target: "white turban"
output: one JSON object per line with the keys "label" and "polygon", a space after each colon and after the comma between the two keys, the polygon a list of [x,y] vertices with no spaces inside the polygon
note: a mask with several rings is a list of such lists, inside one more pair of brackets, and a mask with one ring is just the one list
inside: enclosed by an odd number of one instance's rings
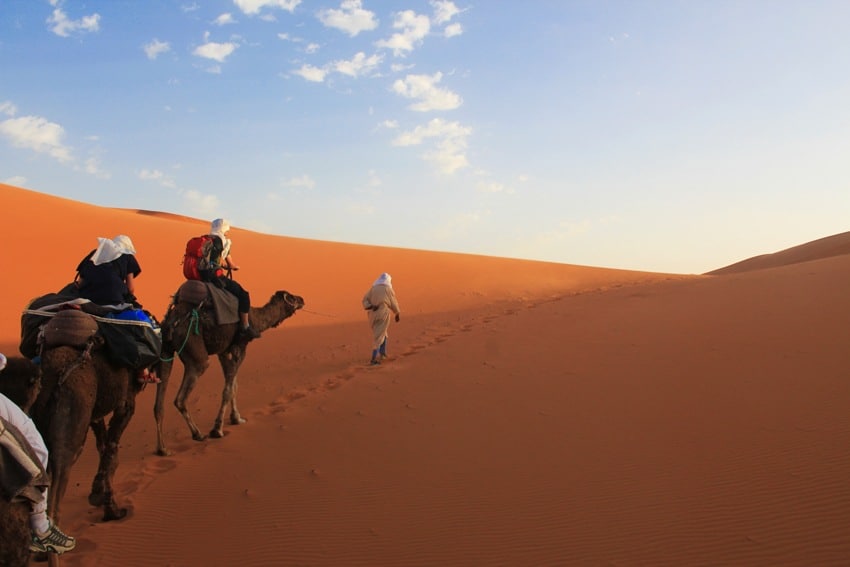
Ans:
{"label": "white turban", "polygon": [[0,371],[1,371],[5,368],[7,361],[6,357],[1,352],[0,355]]}
{"label": "white turban", "polygon": [[226,219],[220,218],[212,221],[211,226],[210,234],[215,235],[221,237],[223,241],[225,236],[231,227],[229,223]]}
{"label": "white turban", "polygon": [[112,240],[100,237],[98,239],[98,246],[91,259],[95,265],[105,264],[114,260],[124,254],[130,254],[134,255],[136,252],[131,239],[125,235],[118,235]]}
{"label": "white turban", "polygon": [[382,273],[379,277],[373,284],[373,286],[382,285],[386,285],[391,287],[391,281],[392,279],[389,273]]}

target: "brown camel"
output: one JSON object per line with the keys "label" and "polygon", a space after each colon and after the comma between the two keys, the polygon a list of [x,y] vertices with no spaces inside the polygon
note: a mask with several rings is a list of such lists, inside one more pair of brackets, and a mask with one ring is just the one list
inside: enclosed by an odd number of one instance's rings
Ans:
{"label": "brown camel", "polygon": [[[157,371],[161,381],[158,385],[154,410],[157,434],[157,454],[168,455],[162,432],[163,410],[164,399],[174,359],[179,357],[184,367],[184,375],[174,403],[190,429],[194,440],[201,441],[205,439],[194,422],[187,407],[187,400],[197,381],[209,366],[209,356],[217,355],[224,374],[224,385],[220,408],[209,437],[220,438],[224,435],[222,425],[227,406],[230,405],[230,424],[235,425],[246,423],[237,408],[237,373],[246,356],[247,343],[240,340],[238,323],[217,324],[212,308],[203,307],[201,303],[182,300],[179,289],[174,301],[170,306],[161,325],[163,338],[162,361]],[[304,306],[304,299],[285,291],[276,291],[264,307],[251,307],[249,316],[252,327],[261,332],[276,327]]]}
{"label": "brown camel", "polygon": [[[24,567],[29,564],[30,554],[29,546],[31,536],[29,519],[31,506],[29,502],[20,500],[10,501],[9,495],[0,489],[0,565],[12,567]],[[0,374],[0,391],[7,397],[27,412],[37,396],[41,386],[41,377],[39,367],[27,359],[14,357],[8,360],[6,368]]]}
{"label": "brown camel", "polygon": [[[137,379],[137,372],[129,368],[117,365],[107,355],[104,341],[100,335],[93,335],[84,349],[67,346],[46,347],[41,354],[42,378],[42,389],[31,410],[31,414],[44,439],[49,451],[48,467],[52,482],[48,497],[48,514],[59,524],[60,504],[68,485],[71,470],[82,452],[89,426],[94,433],[100,463],[89,496],[89,503],[94,506],[102,506],[104,510],[103,521],[123,519],[128,509],[119,507],[114,498],[112,482],[118,465],[118,452],[120,439],[134,413],[136,396],[143,386]],[[108,425],[105,419],[111,414]]]}

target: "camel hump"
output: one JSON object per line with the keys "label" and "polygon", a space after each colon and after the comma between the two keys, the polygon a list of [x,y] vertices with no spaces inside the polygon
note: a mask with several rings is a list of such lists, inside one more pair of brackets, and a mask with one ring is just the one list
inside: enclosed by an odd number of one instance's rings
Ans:
{"label": "camel hump", "polygon": [[188,280],[180,286],[176,295],[176,300],[179,302],[184,302],[196,305],[207,299],[209,294],[208,286],[205,282],[198,280]]}
{"label": "camel hump", "polygon": [[90,338],[98,332],[98,324],[92,316],[78,309],[66,309],[57,312],[46,324],[44,328],[44,342],[47,347],[68,346],[79,348],[85,347]]}

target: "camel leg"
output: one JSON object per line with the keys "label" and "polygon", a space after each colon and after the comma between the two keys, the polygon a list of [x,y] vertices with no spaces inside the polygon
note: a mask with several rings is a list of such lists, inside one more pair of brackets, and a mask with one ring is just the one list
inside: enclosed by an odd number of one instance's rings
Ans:
{"label": "camel leg", "polygon": [[[49,452],[48,461],[48,470],[51,480],[47,495],[47,515],[55,525],[61,525],[61,504],[67,489],[72,468],[82,453],[89,425],[84,421],[66,418],[73,413],[64,402],[57,405],[55,414],[51,415],[47,426],[42,431]],[[51,565],[58,565],[58,555],[47,553]]]}
{"label": "camel leg", "polygon": [[156,394],[154,406],[154,414],[156,426],[157,444],[156,454],[162,456],[167,456],[172,453],[166,448],[163,432],[164,402],[168,384],[172,368],[172,361],[162,361],[157,370],[157,374],[160,380],[156,388]]}
{"label": "camel leg", "polygon": [[186,402],[198,379],[208,367],[208,362],[204,361],[199,370],[194,369],[190,366],[185,366],[185,371],[181,385],[174,402],[175,406],[186,422],[192,433],[192,438],[197,441],[202,441],[206,439],[206,436],[201,434],[199,430],[188,411]]}
{"label": "camel leg", "polygon": [[104,521],[118,520],[124,518],[127,513],[127,508],[119,508],[114,498],[112,482],[119,462],[118,451],[120,444],[120,438],[128,425],[135,411],[135,399],[134,395],[129,395],[125,403],[114,411],[106,430],[98,469],[89,499],[90,503],[94,505],[102,505],[104,509]]}
{"label": "camel leg", "polygon": [[231,408],[231,424],[236,425],[245,423],[247,421],[239,414],[236,402],[237,380],[238,370],[244,357],[238,356],[238,353],[226,352],[218,355],[219,360],[222,367],[225,380],[219,412],[215,421],[214,427],[210,432],[210,437],[217,438],[223,437],[223,420],[228,404]]}
{"label": "camel leg", "polygon": [[[107,430],[104,418],[102,418],[92,421],[90,426],[95,438],[95,442],[98,455],[103,455],[107,442]],[[89,496],[89,503],[94,506],[103,506],[102,496],[106,489],[103,475],[98,473],[94,478],[91,492]]]}

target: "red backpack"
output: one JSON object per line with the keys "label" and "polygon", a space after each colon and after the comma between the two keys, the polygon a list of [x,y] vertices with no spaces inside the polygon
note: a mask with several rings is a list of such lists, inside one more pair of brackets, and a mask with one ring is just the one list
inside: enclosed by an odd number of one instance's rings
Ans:
{"label": "red backpack", "polygon": [[187,243],[183,261],[183,276],[189,280],[207,280],[214,276],[219,277],[224,273],[220,266],[220,258],[222,250],[222,245],[220,239],[211,235],[203,235],[191,238]]}

